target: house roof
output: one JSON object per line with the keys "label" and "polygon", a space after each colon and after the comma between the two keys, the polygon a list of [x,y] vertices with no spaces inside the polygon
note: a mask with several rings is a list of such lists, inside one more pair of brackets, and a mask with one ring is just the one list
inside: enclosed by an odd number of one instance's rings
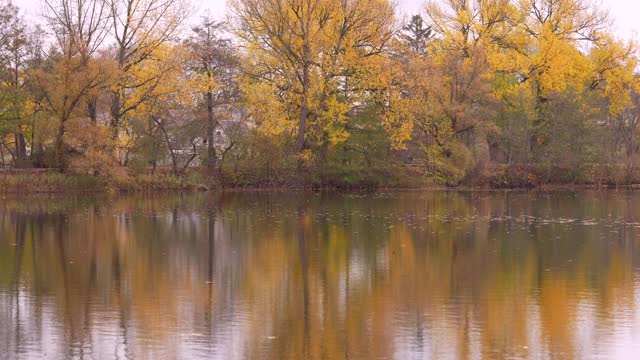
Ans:
{"label": "house roof", "polygon": [[[246,133],[251,127],[249,123],[243,120],[244,116],[241,110],[235,107],[229,106],[219,106],[214,108],[214,117],[217,119],[220,126],[226,132],[238,130]],[[206,122],[207,116],[206,111],[195,111],[188,109],[171,109],[167,111],[166,116],[172,120],[184,124],[195,121]]]}
{"label": "house roof", "polygon": [[219,120],[218,123],[219,125],[228,136],[231,133],[240,132],[238,133],[244,134],[249,131],[249,127],[247,122],[238,120]]}

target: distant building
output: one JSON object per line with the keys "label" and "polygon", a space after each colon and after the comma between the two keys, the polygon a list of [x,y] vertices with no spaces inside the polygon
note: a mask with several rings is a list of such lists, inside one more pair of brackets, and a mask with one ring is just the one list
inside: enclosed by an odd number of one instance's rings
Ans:
{"label": "distant building", "polygon": [[[217,126],[214,131],[214,143],[220,154],[220,155],[230,147],[249,132],[249,127],[247,122],[242,121],[239,114],[237,119],[227,120],[219,120]],[[203,138],[203,143],[206,149],[206,133]]]}
{"label": "distant building", "polygon": [[[203,111],[195,112],[188,110],[169,110],[165,119],[173,129],[174,138],[172,139],[173,155],[177,155],[181,163],[189,162],[189,166],[198,166],[202,164],[203,158],[207,153],[207,113]],[[230,106],[221,106],[214,109],[214,118],[218,120],[214,133],[214,144],[217,150],[218,158],[222,158],[223,154],[231,148],[238,140],[247,135],[250,129],[250,124],[244,120],[243,113]],[[170,166],[172,161],[171,154],[159,162],[159,166]],[[185,129],[180,139],[176,138],[181,131],[175,129]]]}

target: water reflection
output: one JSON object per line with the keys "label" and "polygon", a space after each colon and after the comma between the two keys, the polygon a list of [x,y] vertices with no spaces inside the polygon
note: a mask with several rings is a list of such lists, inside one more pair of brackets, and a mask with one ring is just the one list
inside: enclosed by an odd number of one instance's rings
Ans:
{"label": "water reflection", "polygon": [[0,199],[0,357],[95,358],[343,359],[588,358],[631,359],[640,352],[640,268],[639,264],[640,192],[549,193],[527,192],[433,192],[367,195],[233,194],[210,196],[199,194],[145,197],[39,197]]}

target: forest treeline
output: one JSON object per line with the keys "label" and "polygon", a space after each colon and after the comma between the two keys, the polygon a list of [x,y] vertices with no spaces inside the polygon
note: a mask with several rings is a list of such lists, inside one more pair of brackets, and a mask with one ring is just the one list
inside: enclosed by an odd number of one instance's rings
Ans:
{"label": "forest treeline", "polygon": [[389,0],[229,0],[227,22],[217,22],[211,14],[198,18],[189,0],[43,0],[38,19],[27,19],[16,5],[0,0],[0,166],[4,168],[48,168],[105,179],[152,177],[169,170],[176,175],[195,173],[209,184],[267,186],[297,184],[337,186],[350,185],[385,186],[482,184],[499,187],[565,183],[626,184],[640,181],[640,107],[637,42],[616,37],[612,17],[598,2],[587,0],[427,0],[422,13],[405,19]]}

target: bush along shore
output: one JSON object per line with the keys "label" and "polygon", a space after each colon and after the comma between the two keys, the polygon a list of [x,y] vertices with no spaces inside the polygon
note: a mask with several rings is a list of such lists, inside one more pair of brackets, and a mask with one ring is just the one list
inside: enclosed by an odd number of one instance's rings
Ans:
{"label": "bush along shore", "polygon": [[37,170],[15,170],[11,171],[0,172],[0,192],[9,193],[62,193],[85,192],[111,192],[115,191],[122,192],[132,191],[136,192],[155,191],[193,190],[204,189],[205,183],[204,178],[196,172],[180,175],[165,173],[134,175],[124,174],[120,176],[112,176],[108,177],[83,174],[76,174],[60,173],[54,170],[50,171]]}
{"label": "bush along shore", "polygon": [[595,165],[582,167],[580,171],[558,167],[534,165],[509,167],[500,165],[496,165],[475,170],[472,174],[457,184],[447,184],[426,176],[414,167],[397,168],[395,173],[378,178],[362,173],[351,182],[348,178],[311,176],[310,174],[296,175],[273,172],[270,177],[242,176],[235,174],[221,174],[221,180],[217,186],[208,181],[205,167],[195,167],[176,173],[168,169],[148,169],[144,171],[127,171],[126,167],[106,175],[70,173],[61,173],[56,169],[10,169],[0,170],[0,193],[16,193],[20,194],[37,193],[117,192],[201,191],[286,190],[362,191],[404,189],[530,189],[553,190],[603,189],[610,188],[640,189],[640,171],[623,166]]}

